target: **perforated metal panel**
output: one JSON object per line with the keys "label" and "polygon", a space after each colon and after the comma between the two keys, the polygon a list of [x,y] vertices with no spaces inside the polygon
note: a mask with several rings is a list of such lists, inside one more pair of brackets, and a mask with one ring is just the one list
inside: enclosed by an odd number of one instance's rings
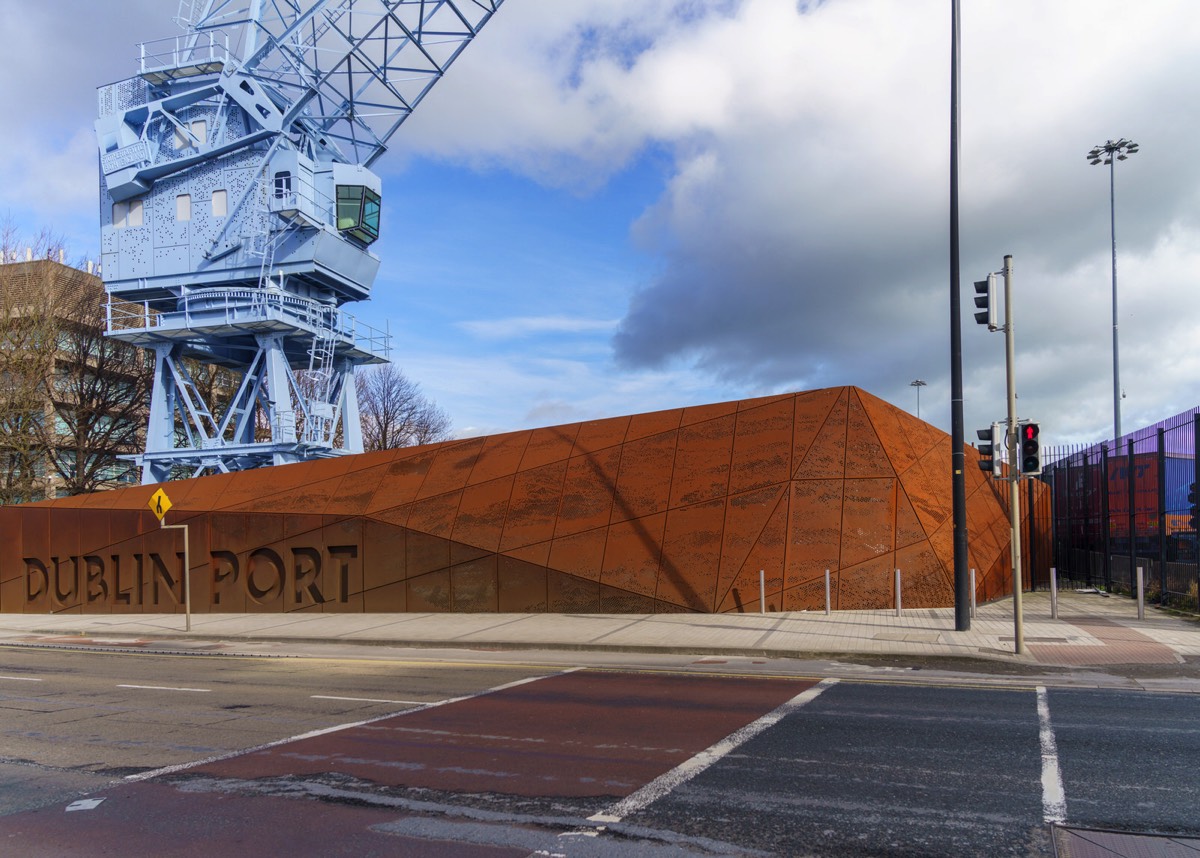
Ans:
{"label": "perforated metal panel", "polygon": [[[894,569],[902,569],[902,599],[906,607],[946,606],[953,603],[949,440],[944,434],[856,388],[839,388],[347,457],[165,484],[174,502],[170,521],[192,527],[193,599],[199,611],[417,611],[590,612],[758,611],[761,569],[768,610],[816,610],[824,607],[824,571],[830,569],[833,608],[882,609],[895,605]],[[163,533],[145,505],[155,486],[0,510],[4,533],[20,534],[19,548],[0,550],[0,611],[181,611],[179,537]],[[981,600],[1008,592],[1007,518],[985,478],[968,469],[969,552]]]}

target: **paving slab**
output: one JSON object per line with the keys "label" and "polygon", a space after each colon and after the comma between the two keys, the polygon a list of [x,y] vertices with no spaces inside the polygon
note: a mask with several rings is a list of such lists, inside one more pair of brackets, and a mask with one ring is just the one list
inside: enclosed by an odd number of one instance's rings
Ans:
{"label": "paving slab", "polygon": [[1050,594],[1038,592],[1023,596],[1023,654],[1015,654],[1013,606],[1011,598],[979,606],[969,631],[956,631],[954,608],[859,611],[716,614],[605,615],[597,614],[193,614],[188,632],[184,615],[0,614],[0,639],[81,638],[118,645],[127,638],[349,643],[442,648],[553,649],[605,651],[644,651],[796,657],[812,654],[900,655],[986,659],[1035,666],[1174,665],[1200,659],[1200,622],[1148,608],[1139,620],[1134,600],[1092,593],[1060,592],[1057,617],[1051,617]]}

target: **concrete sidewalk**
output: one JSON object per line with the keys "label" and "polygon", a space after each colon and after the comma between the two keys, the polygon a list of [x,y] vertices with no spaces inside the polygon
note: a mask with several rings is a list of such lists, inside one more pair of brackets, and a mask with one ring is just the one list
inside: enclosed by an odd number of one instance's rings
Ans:
{"label": "concrete sidewalk", "polygon": [[1051,619],[1049,593],[1023,595],[1025,654],[1015,655],[1012,599],[980,606],[968,632],[955,632],[953,608],[895,610],[746,614],[574,615],[546,614],[193,614],[190,634],[183,615],[34,615],[0,614],[0,641],[86,637],[96,643],[117,638],[343,643],[425,647],[655,652],[793,657],[817,654],[855,654],[982,658],[1032,666],[1177,665],[1200,659],[1200,623],[1147,608],[1144,620],[1137,620],[1136,602],[1125,597],[1069,592],[1059,594],[1059,619]]}

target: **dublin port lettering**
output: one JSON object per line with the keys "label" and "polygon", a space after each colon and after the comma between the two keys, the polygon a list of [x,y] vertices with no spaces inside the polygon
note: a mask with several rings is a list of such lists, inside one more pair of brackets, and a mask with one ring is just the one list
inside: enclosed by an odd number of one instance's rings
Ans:
{"label": "dublin port lettering", "polygon": [[[357,544],[320,548],[297,546],[278,550],[268,547],[240,553],[213,549],[206,564],[192,566],[191,579],[193,606],[206,597],[212,610],[239,610],[238,604],[248,602],[265,607],[282,602],[287,609],[349,600],[352,574],[356,571],[359,553]],[[97,554],[24,558],[25,611],[89,608],[173,610],[183,604],[184,553],[165,554],[151,553]]]}

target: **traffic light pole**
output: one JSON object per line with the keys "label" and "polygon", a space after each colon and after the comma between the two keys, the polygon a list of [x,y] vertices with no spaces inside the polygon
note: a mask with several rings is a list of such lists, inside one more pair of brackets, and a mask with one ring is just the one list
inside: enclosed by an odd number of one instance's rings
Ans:
{"label": "traffic light pole", "polygon": [[1011,255],[1005,255],[1003,263],[1005,318],[1006,365],[1008,412],[1008,430],[1006,434],[1005,447],[1008,453],[1010,492],[1010,521],[1011,535],[1012,585],[1014,609],[1014,652],[1018,655],[1024,654],[1022,601],[1021,548],[1021,528],[1019,508],[1019,488],[1021,473],[1020,451],[1021,445],[1018,432],[1015,379],[1015,354],[1012,292],[1013,288],[1013,267]]}

